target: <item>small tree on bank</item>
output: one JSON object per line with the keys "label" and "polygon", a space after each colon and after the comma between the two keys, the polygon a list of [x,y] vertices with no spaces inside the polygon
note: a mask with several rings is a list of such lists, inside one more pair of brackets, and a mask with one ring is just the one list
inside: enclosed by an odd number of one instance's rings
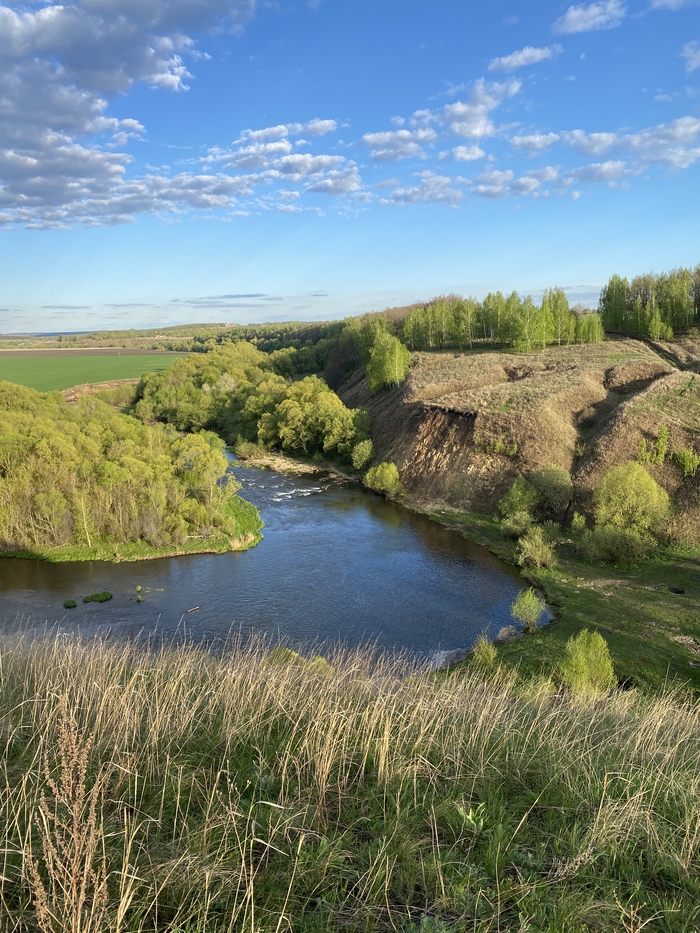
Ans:
{"label": "small tree on bank", "polygon": [[538,595],[533,587],[528,590],[524,590],[517,596],[512,605],[511,610],[511,615],[516,621],[520,621],[525,625],[528,632],[532,632],[536,631],[538,623],[546,609],[546,603],[544,599]]}
{"label": "small tree on bank", "polygon": [[383,388],[398,386],[404,381],[411,367],[411,355],[407,347],[396,338],[387,333],[380,333],[377,338],[370,352],[370,359],[366,366],[367,377],[371,391],[375,394]]}
{"label": "small tree on bank", "polygon": [[642,534],[659,531],[668,515],[670,508],[669,496],[639,463],[628,463],[608,470],[603,476],[599,485],[594,494],[596,523],[634,531]]}
{"label": "small tree on bank", "polygon": [[393,462],[383,462],[368,471],[365,478],[365,482],[368,487],[378,492],[391,496],[399,495],[403,490],[398,470],[396,466]]}
{"label": "small tree on bank", "polygon": [[599,633],[584,629],[568,641],[565,647],[565,657],[560,670],[562,680],[572,693],[579,696],[592,696],[608,692],[616,685],[617,681],[607,643]]}

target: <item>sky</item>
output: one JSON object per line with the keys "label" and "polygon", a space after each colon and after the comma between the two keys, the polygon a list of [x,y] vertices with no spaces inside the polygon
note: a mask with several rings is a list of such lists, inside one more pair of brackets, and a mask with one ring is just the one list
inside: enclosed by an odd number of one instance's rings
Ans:
{"label": "sky", "polygon": [[565,287],[572,301],[596,307],[600,286],[614,273],[629,275],[700,263],[700,0],[605,0],[571,5],[557,0],[192,0],[70,0],[65,3],[0,3],[0,333],[155,327],[181,323],[328,319],[456,292],[481,298],[490,290],[538,295],[547,287]]}

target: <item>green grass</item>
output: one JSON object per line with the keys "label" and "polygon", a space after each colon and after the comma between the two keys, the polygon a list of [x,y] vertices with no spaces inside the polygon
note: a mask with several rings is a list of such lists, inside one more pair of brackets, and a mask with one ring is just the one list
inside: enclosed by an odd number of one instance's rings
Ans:
{"label": "green grass", "polygon": [[129,354],[125,351],[119,355],[89,355],[71,356],[59,354],[48,356],[33,356],[25,354],[9,357],[0,356],[0,379],[29,387],[41,392],[60,390],[74,386],[125,379],[138,378],[145,372],[159,371],[170,367],[175,359],[186,354]]}
{"label": "green grass", "polygon": [[[660,691],[669,683],[686,684],[700,692],[700,655],[678,639],[695,638],[700,644],[700,560],[696,552],[659,548],[655,557],[631,568],[588,563],[577,557],[571,543],[557,546],[558,567],[554,570],[529,571],[523,578],[523,588],[531,581],[543,586],[549,604],[557,611],[557,618],[537,632],[499,647],[499,661],[518,667],[525,676],[550,675],[562,659],[567,639],[585,627],[599,631],[608,642],[618,676],[649,690]],[[504,540],[497,522],[482,515],[441,511],[431,514],[434,519],[458,528],[466,536],[488,547],[495,553],[514,563],[516,543]],[[670,587],[685,590],[684,594],[671,593]]]}
{"label": "green grass", "polygon": [[277,652],[273,663],[263,642],[215,653],[188,646],[174,650],[66,636],[42,641],[3,640],[0,691],[3,766],[0,770],[0,928],[16,933],[270,933],[641,933],[694,933],[700,925],[699,829],[697,809],[700,709],[682,696],[647,697],[634,691],[578,703],[544,685],[521,685],[512,673],[463,671],[444,677],[424,676],[401,661],[330,651],[325,664]]}

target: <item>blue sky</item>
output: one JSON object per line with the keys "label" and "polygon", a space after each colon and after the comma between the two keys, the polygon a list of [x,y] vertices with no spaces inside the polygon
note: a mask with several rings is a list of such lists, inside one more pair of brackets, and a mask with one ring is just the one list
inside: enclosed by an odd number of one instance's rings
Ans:
{"label": "blue sky", "polygon": [[603,0],[573,5],[555,0],[401,0],[88,0],[62,5],[31,2],[0,7],[0,332],[158,326],[189,321],[250,321],[327,318],[405,303],[451,290],[480,297],[493,289],[539,294],[545,286],[565,286],[573,301],[595,304],[600,286],[613,271],[628,275],[700,262],[700,6],[696,0]]}

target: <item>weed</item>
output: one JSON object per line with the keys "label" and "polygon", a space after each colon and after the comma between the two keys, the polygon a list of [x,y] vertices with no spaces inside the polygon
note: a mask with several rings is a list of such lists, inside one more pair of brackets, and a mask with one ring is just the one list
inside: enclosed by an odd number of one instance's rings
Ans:
{"label": "weed", "polygon": [[83,603],[87,603],[94,602],[103,603],[111,600],[113,597],[112,593],[106,591],[101,592],[93,594],[83,597]]}

